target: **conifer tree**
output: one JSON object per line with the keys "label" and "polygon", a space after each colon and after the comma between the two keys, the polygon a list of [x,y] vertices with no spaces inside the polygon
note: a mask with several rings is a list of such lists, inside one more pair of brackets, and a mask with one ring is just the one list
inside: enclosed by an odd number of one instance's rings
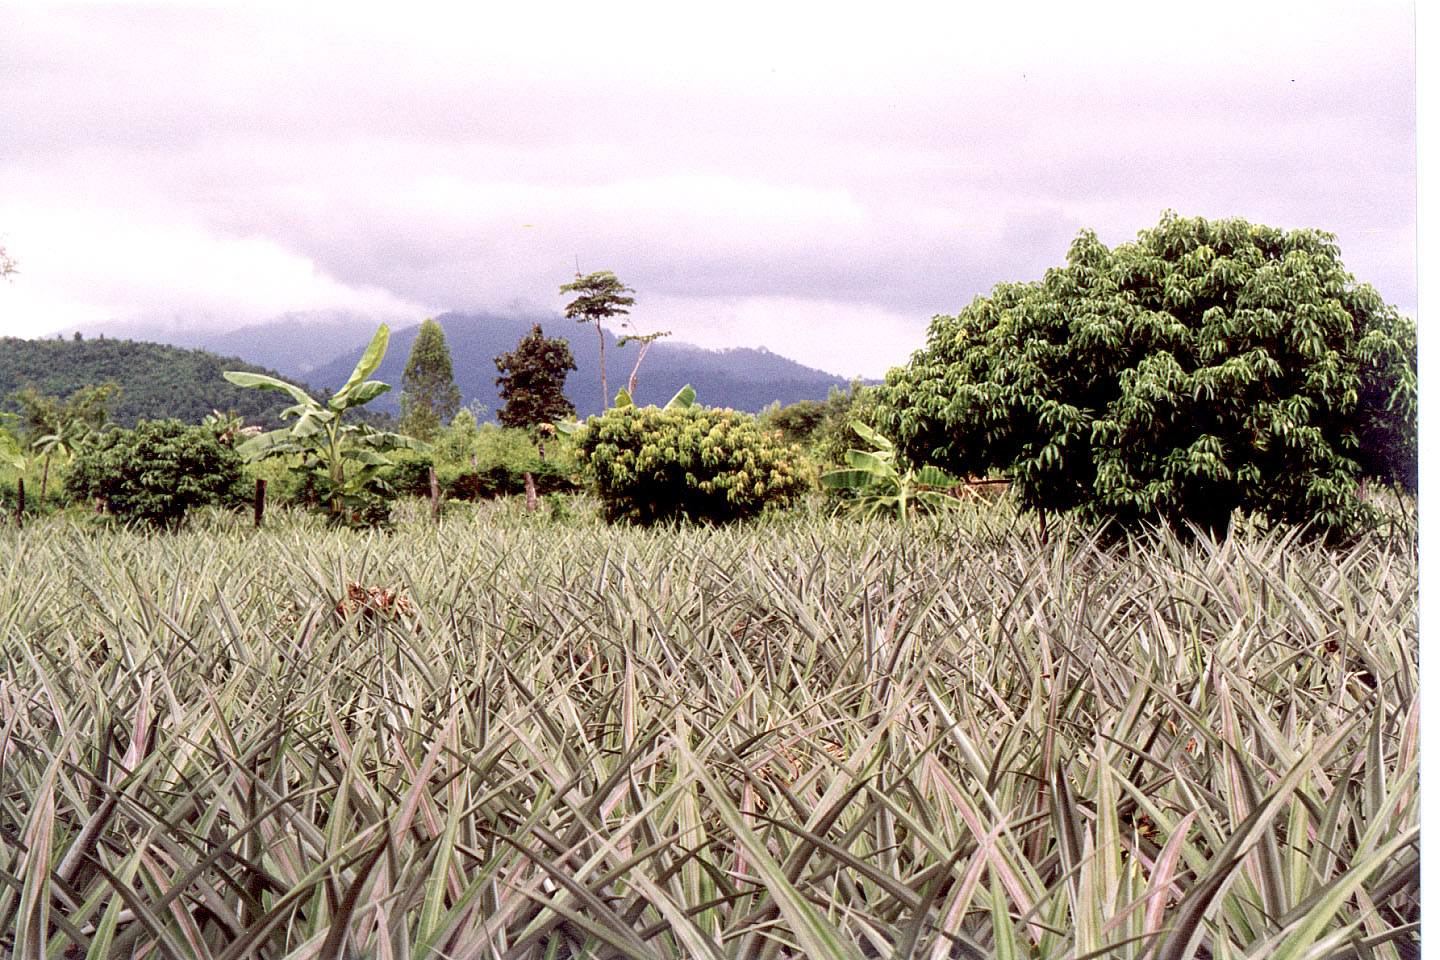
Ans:
{"label": "conifer tree", "polygon": [[519,341],[516,350],[495,358],[495,364],[501,375],[495,381],[504,405],[497,414],[501,424],[508,427],[521,427],[553,422],[575,414],[574,404],[564,395],[563,388],[568,372],[577,369],[567,340],[546,338],[540,325],[536,324],[528,335]]}
{"label": "conifer tree", "polygon": [[433,319],[426,319],[421,326],[413,345],[403,373],[400,403],[402,412],[401,431],[415,437],[426,440],[443,424],[453,418],[461,403],[460,391],[454,382],[451,358],[442,327]]}

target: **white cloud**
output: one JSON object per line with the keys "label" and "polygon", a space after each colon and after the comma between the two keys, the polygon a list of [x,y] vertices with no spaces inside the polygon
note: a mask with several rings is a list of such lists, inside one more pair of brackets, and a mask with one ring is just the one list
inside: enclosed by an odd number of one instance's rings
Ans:
{"label": "white cloud", "polygon": [[659,296],[638,304],[632,315],[639,331],[671,330],[675,339],[713,349],[758,345],[814,367],[846,377],[881,377],[889,367],[903,364],[922,343],[929,319],[868,304],[803,297],[683,297]]}
{"label": "white cloud", "polygon": [[36,206],[14,205],[0,207],[0,216],[7,225],[6,244],[20,264],[21,273],[9,284],[0,285],[0,329],[7,335],[32,335],[73,326],[93,327],[111,321],[164,318],[185,326],[208,322],[236,326],[293,311],[342,310],[374,314],[378,317],[414,319],[425,309],[377,287],[347,286],[318,270],[313,261],[265,237],[217,235],[181,212],[153,210],[148,217],[118,208],[64,206],[54,202]]}

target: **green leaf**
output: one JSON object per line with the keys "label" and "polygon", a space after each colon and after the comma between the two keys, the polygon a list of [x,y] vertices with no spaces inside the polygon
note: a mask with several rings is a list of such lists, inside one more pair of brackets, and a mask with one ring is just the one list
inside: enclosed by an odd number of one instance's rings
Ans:
{"label": "green leaf", "polygon": [[863,489],[873,485],[874,477],[872,473],[862,470],[837,470],[820,476],[821,485],[829,488],[855,490]]}
{"label": "green leaf", "polygon": [[685,409],[693,406],[696,398],[696,392],[692,386],[687,384],[670,399],[663,409]]}
{"label": "green leaf", "polygon": [[930,487],[953,487],[958,485],[961,481],[949,473],[938,467],[931,465],[926,465],[919,468],[915,477],[916,482]]}
{"label": "green leaf", "polygon": [[226,371],[222,374],[228,381],[242,387],[252,387],[264,390],[281,390],[290,394],[301,405],[316,405],[316,401],[301,389],[295,385],[276,378],[261,374],[242,371]]}
{"label": "green leaf", "polygon": [[861,421],[857,420],[852,420],[850,425],[852,430],[865,441],[873,445],[877,451],[884,451],[893,453],[895,444]]}
{"label": "green leaf", "polygon": [[366,381],[347,393],[337,395],[330,400],[328,406],[333,410],[338,412],[362,405],[391,389],[391,385],[380,381]]}
{"label": "green leaf", "polygon": [[331,400],[330,405],[332,409],[341,410],[345,409],[344,401],[352,391],[359,387],[366,378],[378,368],[387,350],[390,332],[388,326],[382,323],[347,381]]}
{"label": "green leaf", "polygon": [[899,474],[893,464],[881,456],[870,452],[855,450],[851,450],[846,453],[846,459],[849,466],[856,470],[867,472],[876,480],[898,478]]}
{"label": "green leaf", "polygon": [[298,452],[303,449],[292,437],[290,428],[283,428],[253,437],[240,444],[236,449],[249,463],[271,456],[285,453]]}

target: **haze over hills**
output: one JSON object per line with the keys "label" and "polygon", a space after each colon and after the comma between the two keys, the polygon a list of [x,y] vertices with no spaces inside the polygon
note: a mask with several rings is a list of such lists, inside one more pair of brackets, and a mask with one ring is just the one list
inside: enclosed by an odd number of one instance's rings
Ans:
{"label": "haze over hills", "polygon": [[[379,324],[373,317],[339,312],[288,313],[264,323],[229,329],[212,329],[201,325],[151,321],[121,321],[79,327],[85,336],[92,339],[103,333],[106,338],[153,342],[193,349],[202,349],[223,356],[239,356],[249,362],[278,371],[287,378],[306,379],[310,371],[330,361],[341,351],[353,344],[365,344]],[[59,334],[68,338],[72,332],[67,329]]]}
{"label": "haze over hills", "polygon": [[[291,314],[268,323],[224,331],[136,323],[103,325],[85,334],[147,339],[243,358],[319,389],[342,386],[378,325],[374,319],[342,314]],[[846,388],[848,380],[759,348],[708,349],[662,339],[651,346],[638,370],[636,401],[642,404],[662,404],[687,383],[694,387],[701,404],[757,412],[776,400],[783,405],[802,400],[824,400],[832,387]],[[435,317],[444,330],[463,404],[484,408],[490,420],[499,406],[494,358],[511,350],[539,322],[546,336],[568,339],[578,368],[567,379],[566,392],[582,417],[602,411],[607,406],[601,393],[597,336],[593,328],[557,314],[446,313]],[[418,322],[398,329],[393,322],[389,351],[374,378],[392,384],[393,389],[370,404],[379,411],[398,412],[403,369],[419,327]],[[641,348],[637,343],[617,348],[615,335],[606,330],[606,374],[611,396],[627,383]]]}

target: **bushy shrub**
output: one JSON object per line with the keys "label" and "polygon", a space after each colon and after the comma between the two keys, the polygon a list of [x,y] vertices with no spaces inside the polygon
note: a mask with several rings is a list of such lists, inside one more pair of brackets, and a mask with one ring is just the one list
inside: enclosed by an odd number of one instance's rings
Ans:
{"label": "bushy shrub", "polygon": [[429,472],[435,465],[434,459],[429,453],[402,458],[397,458],[387,477],[388,482],[397,494],[409,496],[428,497],[430,493]]}
{"label": "bushy shrub", "polygon": [[518,465],[494,464],[478,469],[457,468],[453,467],[441,469],[438,473],[439,482],[447,498],[461,500],[476,500],[515,495],[525,492],[524,474],[530,472],[538,494],[571,491],[577,489],[567,469],[549,461],[536,461],[531,463]]}
{"label": "bushy shrub", "polygon": [[451,427],[442,430],[433,446],[434,454],[411,455],[397,461],[386,477],[397,493],[410,496],[429,497],[429,471],[433,465],[441,493],[446,499],[471,501],[524,493],[524,474],[530,472],[539,494],[574,491],[577,487],[571,478],[578,468],[564,438],[546,438],[546,452],[543,458],[536,440],[526,430],[496,427],[492,424],[478,426],[469,410],[461,410]]}
{"label": "bushy shrub", "polygon": [[722,522],[755,516],[769,504],[785,503],[797,497],[812,481],[796,447],[782,443],[772,431],[762,431],[753,417],[736,411],[694,407],[665,409],[624,406],[589,419],[574,435],[577,458],[588,467],[608,519],[625,519],[643,523],[677,517]]}
{"label": "bushy shrub", "polygon": [[759,425],[765,429],[779,431],[785,441],[798,444],[808,443],[830,413],[829,403],[809,400],[801,400],[782,407],[778,400],[763,409],[758,416]]}
{"label": "bushy shrub", "polygon": [[127,520],[135,520],[158,526],[177,526],[191,507],[217,503],[236,495],[242,476],[242,458],[233,448],[220,442],[213,430],[200,426],[187,426],[175,419],[160,421],[141,421],[134,429],[105,432],[73,462],[66,476],[66,490],[77,499],[102,500],[109,513]]}
{"label": "bushy shrub", "polygon": [[1157,227],[1112,250],[1084,231],[1071,247],[1067,263],[1035,283],[1001,284],[956,315],[935,317],[925,347],[880,387],[879,424],[911,460],[934,462],[959,475],[1007,473],[1023,507],[1068,511],[1127,524],[1159,518],[1224,532],[1236,507],[1273,522],[1308,523],[1332,535],[1360,526],[1372,512],[1359,493],[1366,477],[1413,488],[1416,469],[1416,325],[1343,270],[1333,236],[1313,230],[1283,231],[1239,220],[1182,219],[1168,213]]}

